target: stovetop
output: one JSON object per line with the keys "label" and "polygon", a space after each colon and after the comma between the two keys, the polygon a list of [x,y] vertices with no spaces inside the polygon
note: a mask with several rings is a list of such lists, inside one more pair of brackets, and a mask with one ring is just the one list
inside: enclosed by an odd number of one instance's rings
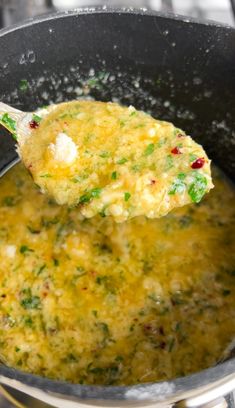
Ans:
{"label": "stovetop", "polygon": [[[201,19],[209,19],[232,25],[234,25],[235,21],[232,10],[232,2],[235,10],[235,0],[108,0],[104,1],[100,0],[0,0],[0,27],[9,26],[26,18],[42,14],[55,10],[62,10],[70,8],[103,5],[114,7],[132,6],[133,7],[145,7],[159,11],[167,11],[193,17],[198,17]],[[50,406],[22,394],[16,391],[0,387],[0,408],[11,408],[15,407],[22,408],[50,408]],[[226,397],[229,408],[235,408],[234,395],[232,394]]]}

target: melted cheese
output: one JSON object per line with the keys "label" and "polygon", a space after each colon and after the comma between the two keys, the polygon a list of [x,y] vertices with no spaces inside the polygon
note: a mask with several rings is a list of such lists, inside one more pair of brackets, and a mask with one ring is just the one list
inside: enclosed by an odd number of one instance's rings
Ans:
{"label": "melted cheese", "polygon": [[[41,187],[42,191],[55,198],[59,204],[77,205],[81,214],[89,219],[97,214],[110,215],[119,222],[141,215],[145,215],[150,218],[162,217],[174,208],[188,203],[199,202],[205,193],[213,187],[210,171],[210,162],[201,146],[179,129],[175,128],[171,123],[155,120],[151,116],[132,107],[127,108],[113,103],[106,103],[91,101],[72,101],[74,102],[60,104],[40,122],[39,127],[31,132],[31,136],[20,147],[20,152],[26,166],[31,173],[37,185]],[[203,161],[203,165],[199,168],[194,168],[193,163],[199,159]]]}
{"label": "melted cheese", "polygon": [[[100,216],[90,220],[83,219],[78,211],[56,205],[38,191],[20,164],[0,179],[0,359],[10,366],[44,376],[85,384],[133,384],[174,378],[192,373],[215,364],[235,335],[235,213],[234,206],[235,192],[221,176],[215,174],[215,189],[201,203],[182,208],[159,220],[149,220],[143,217],[138,217],[125,223],[117,224],[109,217],[104,218]],[[119,212],[118,207],[113,207],[113,211]]]}

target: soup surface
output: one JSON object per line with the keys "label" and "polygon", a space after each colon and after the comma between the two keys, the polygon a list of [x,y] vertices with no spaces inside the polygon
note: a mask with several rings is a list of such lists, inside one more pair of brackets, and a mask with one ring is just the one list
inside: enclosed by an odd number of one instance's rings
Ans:
{"label": "soup surface", "polygon": [[235,335],[235,211],[234,207],[235,193],[230,185],[219,173],[214,173],[215,189],[199,204],[193,204],[177,210],[163,218],[154,220],[138,217],[122,224],[117,224],[108,217],[98,216],[90,220],[82,219],[77,210],[57,205],[39,192],[22,166],[18,165],[0,180],[0,355],[3,362],[13,367],[52,378],[62,379],[83,384],[132,384],[172,378],[185,375],[216,364],[223,352]]}
{"label": "soup surface", "polygon": [[43,192],[50,195],[60,204],[77,205],[77,209],[87,218],[100,214],[109,215],[119,222],[142,215],[152,218],[161,217],[173,209],[187,203],[198,202],[213,187],[210,171],[210,162],[203,148],[190,137],[170,123],[156,120],[149,115],[130,106],[129,108],[117,104],[92,101],[73,101],[60,104],[42,120],[38,122],[28,138],[20,140],[20,153],[25,164],[31,173],[36,184],[40,186]]}

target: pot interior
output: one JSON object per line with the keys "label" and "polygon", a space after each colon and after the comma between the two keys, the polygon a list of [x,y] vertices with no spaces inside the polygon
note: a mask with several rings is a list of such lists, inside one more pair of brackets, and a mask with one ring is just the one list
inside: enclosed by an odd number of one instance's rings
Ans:
{"label": "pot interior", "polygon": [[[173,122],[176,126],[185,130],[204,146],[209,155],[226,173],[230,178],[235,179],[235,157],[234,153],[235,133],[233,125],[235,114],[234,94],[235,90],[235,29],[211,24],[202,24],[181,19],[134,12],[107,12],[101,11],[96,13],[69,13],[27,23],[22,27],[3,31],[0,37],[0,99],[19,109],[31,111],[46,104],[80,98],[92,98],[104,101],[117,101],[125,105],[131,105],[148,112],[157,118]],[[14,143],[6,132],[1,128],[0,149],[0,172],[15,156]],[[231,365],[224,366],[224,370],[216,370],[213,378],[218,378],[233,369]],[[180,390],[190,387],[184,379],[179,385]],[[200,384],[194,376],[191,385]],[[209,373],[200,381],[206,383]]]}

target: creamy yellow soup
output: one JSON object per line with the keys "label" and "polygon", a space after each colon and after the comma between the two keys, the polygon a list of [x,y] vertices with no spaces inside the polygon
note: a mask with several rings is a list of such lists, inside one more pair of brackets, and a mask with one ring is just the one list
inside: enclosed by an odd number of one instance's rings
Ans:
{"label": "creamy yellow soup", "polygon": [[35,127],[28,138],[19,141],[21,157],[32,175],[34,180],[43,192],[55,198],[59,204],[77,205],[77,211],[89,218],[98,214],[109,215],[119,222],[142,215],[152,218],[161,217],[177,207],[194,202],[199,202],[205,194],[213,187],[210,171],[210,162],[203,148],[171,123],[156,120],[149,115],[132,107],[124,107],[114,103],[105,103],[94,101],[75,101],[60,104],[42,120],[38,119],[32,123]]}
{"label": "creamy yellow soup", "polygon": [[22,165],[18,165],[0,180],[0,358],[5,364],[32,373],[83,384],[123,385],[170,379],[192,373],[216,364],[235,335],[235,212],[234,205],[235,193],[230,184],[218,174],[214,172],[215,188],[202,202],[176,210],[164,218],[152,220],[139,216],[123,224],[114,223],[111,217],[98,216],[90,220],[83,219],[76,209],[56,205],[35,187]]}

